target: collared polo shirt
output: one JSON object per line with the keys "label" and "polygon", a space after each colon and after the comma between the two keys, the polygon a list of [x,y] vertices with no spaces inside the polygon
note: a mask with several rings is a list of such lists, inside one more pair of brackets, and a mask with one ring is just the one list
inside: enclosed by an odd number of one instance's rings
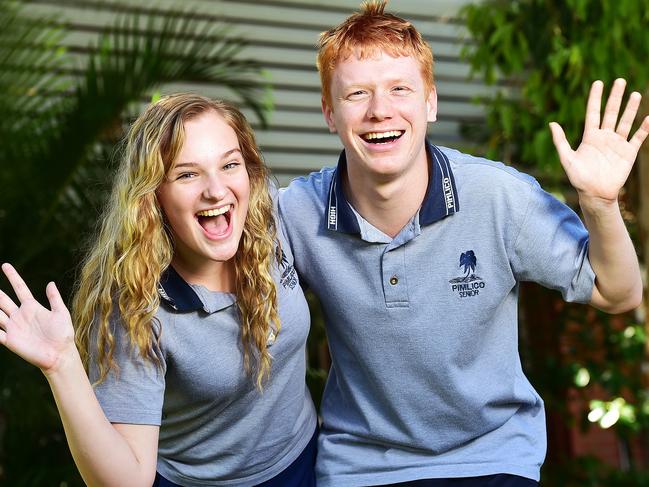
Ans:
{"label": "collared polo shirt", "polygon": [[591,298],[594,275],[587,258],[588,234],[574,212],[541,189],[533,179],[501,164],[427,144],[429,167],[427,192],[419,212],[393,239],[364,220],[348,202],[341,185],[346,163],[344,152],[336,168],[328,168],[294,181],[280,193],[280,218],[290,244],[301,281],[317,294],[323,305],[332,363],[322,403],[322,424],[317,463],[318,485],[348,487],[402,482],[415,479],[476,476],[503,473],[538,479],[546,448],[543,402],[523,373],[518,352],[518,324],[517,309],[519,282],[530,280],[560,291],[566,300],[586,302]]}
{"label": "collared polo shirt", "polygon": [[[117,317],[112,322],[116,343],[115,359],[120,371],[112,371],[106,380],[94,389],[107,418],[114,423],[160,425],[157,471],[168,480],[184,486],[252,486],[274,477],[291,464],[305,448],[315,429],[316,415],[310,395],[305,385],[305,345],[309,327],[309,310],[296,276],[289,249],[285,249],[283,258],[274,273],[277,285],[281,329],[277,337],[271,334],[268,343],[273,359],[270,377],[261,394],[255,386],[255,379],[244,372],[239,317],[235,294],[212,292],[203,286],[187,284],[171,267],[162,278],[160,290],[161,304],[155,316],[159,326],[153,327],[160,340],[161,369],[142,360],[136,351],[131,351],[126,334]],[[91,367],[91,380],[97,379],[97,368]]]}

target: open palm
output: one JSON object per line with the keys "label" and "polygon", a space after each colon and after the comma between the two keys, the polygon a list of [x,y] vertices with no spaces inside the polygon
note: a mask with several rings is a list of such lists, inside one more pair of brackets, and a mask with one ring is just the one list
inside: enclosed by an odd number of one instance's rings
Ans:
{"label": "open palm", "polygon": [[626,83],[624,79],[616,79],[607,102],[603,117],[600,121],[603,86],[602,81],[595,81],[591,88],[587,105],[586,116],[582,141],[577,150],[572,150],[560,125],[554,122],[550,124],[554,143],[565,171],[572,185],[580,195],[610,201],[615,201],[632,168],[640,148],[649,132],[649,117],[645,118],[635,134],[629,139],[629,134],[640,104],[641,98],[639,93],[633,92],[630,96],[625,109],[618,123],[618,117]]}
{"label": "open palm", "polygon": [[21,305],[16,305],[10,297],[0,290],[0,343],[29,362],[46,372],[55,369],[67,351],[74,350],[74,332],[69,312],[66,307],[58,291],[53,283],[48,284],[46,291],[51,310],[44,307],[32,296],[31,292],[21,277],[11,265],[3,264],[2,269],[7,277]]}

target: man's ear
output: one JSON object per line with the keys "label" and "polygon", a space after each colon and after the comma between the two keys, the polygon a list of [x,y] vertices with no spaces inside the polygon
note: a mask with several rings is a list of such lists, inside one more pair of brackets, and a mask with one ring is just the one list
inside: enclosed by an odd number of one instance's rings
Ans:
{"label": "man's ear", "polygon": [[437,118],[437,98],[436,87],[433,85],[427,99],[427,122],[435,122]]}
{"label": "man's ear", "polygon": [[335,134],[336,130],[335,124],[333,118],[333,110],[329,106],[329,105],[323,96],[321,99],[321,106],[324,117],[330,132]]}

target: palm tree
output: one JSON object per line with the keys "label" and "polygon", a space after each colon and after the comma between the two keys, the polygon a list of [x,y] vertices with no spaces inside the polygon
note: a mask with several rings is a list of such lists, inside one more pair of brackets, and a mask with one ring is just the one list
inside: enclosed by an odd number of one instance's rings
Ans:
{"label": "palm tree", "polygon": [[[246,44],[223,25],[199,21],[199,17],[183,10],[145,11],[125,16],[101,33],[81,70],[72,68],[72,57],[59,45],[66,29],[49,19],[25,16],[21,2],[1,0],[0,6],[0,114],[0,260],[14,262],[34,289],[42,289],[48,280],[55,279],[64,291],[70,289],[83,238],[96,224],[98,207],[102,204],[110,179],[113,148],[122,135],[123,120],[131,117],[162,83],[182,80],[204,82],[229,88],[239,101],[253,110],[263,125],[265,121],[267,87],[259,82],[260,66],[239,57]],[[0,485],[83,485],[70,459],[55,408],[47,386],[40,372],[0,349]],[[3,279],[0,285],[5,291],[8,287]]]}
{"label": "palm tree", "polygon": [[469,250],[461,254],[460,259],[460,267],[464,266],[465,278],[464,276],[463,280],[467,280],[471,272],[475,272],[475,268],[477,263],[477,259],[475,255],[473,250]]}

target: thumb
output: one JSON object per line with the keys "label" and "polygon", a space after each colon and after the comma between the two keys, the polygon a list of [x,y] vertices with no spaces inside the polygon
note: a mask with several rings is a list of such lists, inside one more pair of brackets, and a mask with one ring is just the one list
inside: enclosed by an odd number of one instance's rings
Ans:
{"label": "thumb", "polygon": [[53,312],[59,312],[66,311],[67,313],[67,308],[54,282],[49,282],[46,287],[46,295],[48,299],[50,307]]}
{"label": "thumb", "polygon": [[573,151],[569,143],[566,138],[564,131],[558,123],[554,122],[550,122],[549,127],[551,131],[552,135],[553,142],[558,153],[561,162],[563,166],[570,165],[571,158],[573,153]]}

